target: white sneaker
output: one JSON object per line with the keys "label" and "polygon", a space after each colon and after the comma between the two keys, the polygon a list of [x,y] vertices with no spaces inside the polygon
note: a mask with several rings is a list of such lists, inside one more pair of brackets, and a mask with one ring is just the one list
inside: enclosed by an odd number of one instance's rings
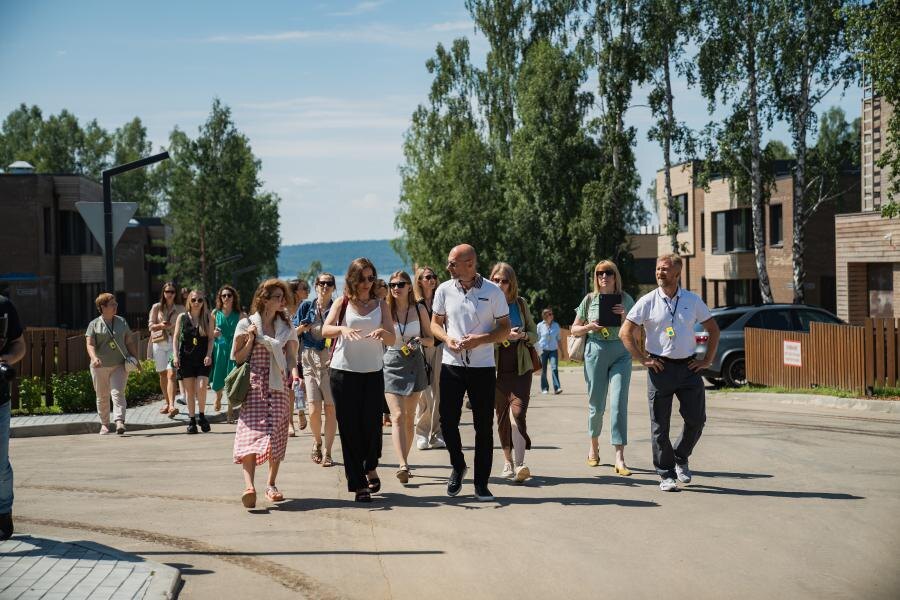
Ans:
{"label": "white sneaker", "polygon": [[431,444],[431,448],[437,449],[442,448],[446,448],[446,444],[444,440],[439,436],[435,436],[434,440]]}
{"label": "white sneaker", "polygon": [[105,435],[109,434],[109,427],[106,425],[101,425],[100,432],[99,430],[99,435]]}
{"label": "white sneaker", "polygon": [[548,394],[548,390],[541,390],[541,394],[546,395]]}
{"label": "white sneaker", "polygon": [[518,483],[524,483],[527,479],[531,477],[530,470],[527,466],[523,464],[517,467],[515,473],[515,481]]}
{"label": "white sneaker", "polygon": [[680,465],[676,463],[675,468],[676,474],[679,481],[686,484],[691,482],[692,478],[692,473],[687,463]]}
{"label": "white sneaker", "polygon": [[669,492],[678,490],[677,484],[675,480],[671,478],[666,478],[661,480],[659,487],[661,491]]}
{"label": "white sneaker", "polygon": [[426,450],[428,447],[428,441],[426,437],[418,435],[415,436],[416,442],[416,446],[418,450]]}
{"label": "white sneaker", "polygon": [[502,477],[510,479],[514,477],[515,473],[512,463],[505,463],[502,473]]}

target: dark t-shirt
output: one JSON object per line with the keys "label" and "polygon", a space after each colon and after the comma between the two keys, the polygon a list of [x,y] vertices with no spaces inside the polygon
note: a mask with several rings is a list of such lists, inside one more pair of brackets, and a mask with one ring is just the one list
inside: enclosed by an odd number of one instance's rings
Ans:
{"label": "dark t-shirt", "polygon": [[[13,304],[5,296],[0,296],[0,354],[6,354],[11,343],[23,335],[23,329],[17,312]],[[0,385],[0,403],[5,402],[9,399],[10,387],[8,383]]]}

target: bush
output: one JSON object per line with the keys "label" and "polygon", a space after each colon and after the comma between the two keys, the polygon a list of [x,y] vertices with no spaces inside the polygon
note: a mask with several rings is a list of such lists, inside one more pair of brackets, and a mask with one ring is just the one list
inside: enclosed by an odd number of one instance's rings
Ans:
{"label": "bush", "polygon": [[38,376],[33,376],[29,378],[22,378],[19,383],[19,394],[21,410],[26,411],[27,414],[35,414],[35,410],[43,406],[44,383]]}
{"label": "bush", "polygon": [[161,393],[159,382],[159,375],[156,371],[154,361],[150,360],[146,360],[141,363],[141,369],[130,374],[127,382],[125,394],[127,403],[130,404]]}
{"label": "bush", "polygon": [[96,398],[90,373],[88,370],[64,374],[54,374],[51,378],[51,386],[55,403],[64,413],[96,411]]}

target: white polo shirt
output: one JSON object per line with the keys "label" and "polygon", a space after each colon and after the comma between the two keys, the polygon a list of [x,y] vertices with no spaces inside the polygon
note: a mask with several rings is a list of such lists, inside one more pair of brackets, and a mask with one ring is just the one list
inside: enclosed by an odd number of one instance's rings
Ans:
{"label": "white polo shirt", "polygon": [[[498,286],[477,274],[475,283],[468,291],[464,290],[457,280],[444,281],[436,290],[433,300],[433,313],[444,316],[447,333],[451,338],[460,339],[466,335],[488,333],[494,330],[496,320],[509,315],[509,307],[505,296]],[[442,364],[457,366],[482,367],[495,367],[494,344],[483,344],[473,349],[459,353],[451,350],[447,344],[443,344]],[[468,363],[464,360],[468,354]]]}
{"label": "white polo shirt", "polygon": [[[693,355],[696,347],[694,332],[695,324],[704,322],[713,317],[701,297],[694,293],[683,289],[679,286],[674,297],[670,300],[660,287],[640,298],[628,313],[626,319],[638,325],[643,325],[646,333],[646,351],[652,354],[675,359],[687,358]],[[674,330],[676,336],[670,337],[667,333],[667,329],[670,325]]]}

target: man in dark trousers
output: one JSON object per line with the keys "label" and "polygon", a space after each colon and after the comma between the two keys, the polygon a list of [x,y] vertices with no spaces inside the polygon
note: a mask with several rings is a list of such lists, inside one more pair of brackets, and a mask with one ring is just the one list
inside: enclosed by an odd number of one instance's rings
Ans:
{"label": "man in dark trousers", "polygon": [[439,409],[441,428],[453,469],[448,481],[447,494],[452,497],[460,492],[464,475],[467,469],[459,432],[459,425],[464,395],[468,394],[471,405],[476,438],[474,483],[476,499],[489,502],[494,499],[487,486],[492,465],[493,441],[493,420],[496,376],[493,344],[506,340],[510,329],[509,308],[504,294],[499,287],[477,273],[477,256],[474,248],[466,243],[453,248],[449,254],[447,267],[452,279],[441,284],[435,292],[433,301],[432,332],[436,340],[444,343],[440,379],[440,405]]}
{"label": "man in dark trousers", "polygon": [[[647,367],[653,462],[660,479],[660,490],[665,491],[678,491],[676,479],[686,485],[692,478],[688,460],[701,435],[706,420],[705,403],[705,389],[699,372],[709,367],[715,355],[720,333],[719,329],[708,308],[699,296],[680,287],[682,261],[680,256],[673,254],[657,258],[656,269],[657,289],[640,298],[627,315],[619,335],[634,359]],[[684,420],[683,432],[673,448],[669,435],[673,396],[677,396],[680,404],[679,411]],[[709,334],[708,349],[704,358],[699,360],[694,357],[695,346],[694,326],[701,322]],[[646,338],[646,353],[639,349],[640,326],[644,327]]]}
{"label": "man in dark trousers", "polygon": [[13,473],[9,458],[10,421],[11,417],[11,382],[14,376],[13,365],[21,361],[25,354],[25,345],[22,326],[14,306],[5,296],[0,295],[0,541],[9,539],[13,533],[12,511],[13,497]]}

